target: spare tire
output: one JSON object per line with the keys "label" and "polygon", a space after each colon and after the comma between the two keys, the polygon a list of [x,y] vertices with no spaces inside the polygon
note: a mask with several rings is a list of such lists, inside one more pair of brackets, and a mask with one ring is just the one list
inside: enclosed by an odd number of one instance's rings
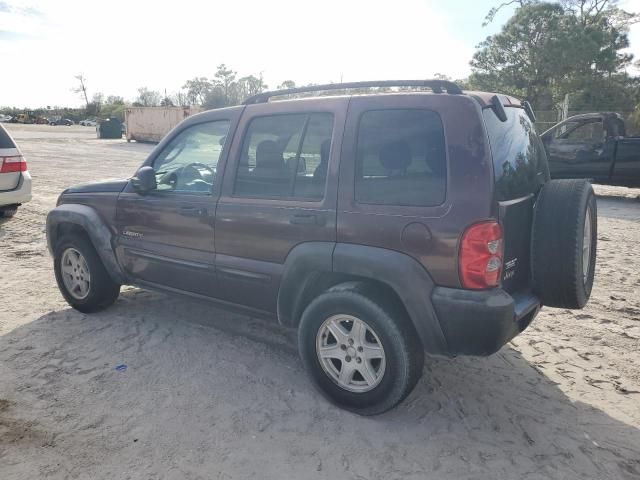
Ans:
{"label": "spare tire", "polygon": [[551,180],[543,186],[536,201],[532,229],[531,260],[532,281],[534,291],[540,298],[543,305],[554,307],[577,309],[583,308],[588,300],[593,286],[596,256],[597,236],[597,212],[596,201],[592,186],[587,180]]}

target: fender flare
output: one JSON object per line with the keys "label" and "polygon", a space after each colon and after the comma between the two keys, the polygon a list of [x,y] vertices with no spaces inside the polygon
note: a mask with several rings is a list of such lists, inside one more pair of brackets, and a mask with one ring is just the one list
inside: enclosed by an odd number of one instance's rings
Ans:
{"label": "fender flare", "polygon": [[296,246],[289,254],[285,262],[278,297],[278,318],[281,323],[288,326],[295,326],[296,316],[302,311],[305,291],[316,279],[318,274],[326,273],[344,276],[345,280],[354,278],[369,279],[385,284],[393,290],[403,304],[426,352],[436,355],[449,356],[449,349],[442,329],[431,301],[432,294],[435,284],[425,269],[417,260],[403,253],[382,248],[342,243],[320,242],[310,242]]}
{"label": "fender flare", "polygon": [[277,301],[277,311],[278,321],[285,326],[295,326],[296,311],[300,313],[305,291],[314,281],[318,273],[330,273],[332,269],[332,258],[335,242],[308,242],[297,245],[290,251],[285,261]]}
{"label": "fender flare", "polygon": [[82,228],[87,234],[107,271],[113,280],[120,284],[126,283],[126,278],[117,261],[113,247],[113,234],[99,215],[96,210],[89,206],[76,204],[62,204],[51,210],[47,216],[46,227],[47,244],[51,256],[55,251],[55,246],[58,240],[58,225],[65,223],[73,224]]}

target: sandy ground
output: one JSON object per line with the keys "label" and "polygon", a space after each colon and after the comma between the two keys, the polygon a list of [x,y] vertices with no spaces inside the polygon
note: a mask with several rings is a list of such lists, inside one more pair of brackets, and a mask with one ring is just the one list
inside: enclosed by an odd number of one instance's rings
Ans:
{"label": "sandy ground", "polygon": [[45,217],[62,188],[75,183],[131,175],[149,152],[150,145],[95,139],[91,127],[8,126],[27,157],[34,180],[34,201],[23,206],[14,219],[0,221],[0,479],[74,478],[83,479],[427,479],[640,479],[640,257],[640,202],[635,199],[640,191],[598,187],[600,228],[596,283],[590,304],[582,312],[545,308],[530,329],[490,359],[427,359],[424,378],[407,400],[395,410],[376,418],[361,418],[331,406],[314,391],[298,360],[294,333],[265,322],[217,310],[208,304],[126,288],[112,309],[88,317],[68,308],[57,291],[45,242]]}

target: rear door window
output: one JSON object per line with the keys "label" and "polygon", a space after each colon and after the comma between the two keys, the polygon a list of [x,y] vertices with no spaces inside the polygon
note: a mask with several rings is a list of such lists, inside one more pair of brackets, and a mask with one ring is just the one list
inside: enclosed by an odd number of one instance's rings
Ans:
{"label": "rear door window", "polygon": [[324,195],[333,125],[333,113],[312,113],[310,114],[288,114],[259,117],[252,120],[245,135],[234,187],[234,195],[255,198],[321,200]]}
{"label": "rear door window", "polygon": [[507,122],[500,121],[492,109],[488,108],[483,110],[483,114],[493,158],[495,180],[496,198],[499,202],[523,197],[529,194],[537,192],[540,187],[549,177],[548,165],[544,147],[527,115],[523,109],[514,107],[508,107],[504,109],[507,114]]}
{"label": "rear door window", "polygon": [[446,188],[446,153],[443,126],[439,115],[433,111],[413,109],[367,111],[360,118],[357,141],[355,185],[355,201],[364,204],[410,206],[435,206],[444,203]]}

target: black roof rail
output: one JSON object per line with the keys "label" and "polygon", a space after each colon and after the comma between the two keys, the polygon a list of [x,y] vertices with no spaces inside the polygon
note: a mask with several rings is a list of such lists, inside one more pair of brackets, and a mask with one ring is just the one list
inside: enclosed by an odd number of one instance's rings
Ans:
{"label": "black roof rail", "polygon": [[435,93],[440,93],[444,90],[449,94],[462,94],[462,91],[458,85],[451,81],[434,79],[432,80],[394,80],[372,81],[350,82],[308,86],[288,89],[264,92],[255,95],[246,99],[243,103],[247,105],[267,102],[272,97],[319,91],[337,90],[363,88],[376,87],[428,87]]}

